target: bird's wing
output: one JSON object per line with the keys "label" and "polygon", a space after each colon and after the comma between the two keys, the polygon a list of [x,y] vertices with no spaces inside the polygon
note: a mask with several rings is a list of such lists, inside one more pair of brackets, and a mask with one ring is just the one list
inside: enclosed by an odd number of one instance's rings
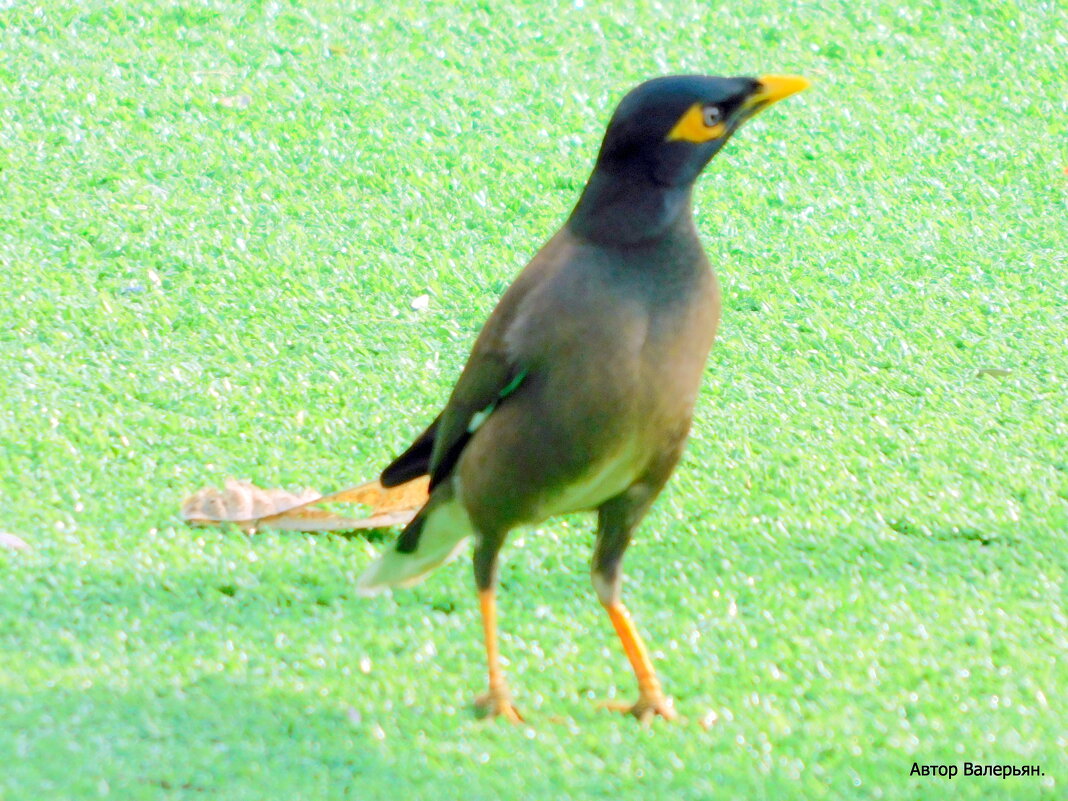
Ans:
{"label": "bird's wing", "polygon": [[532,260],[503,295],[478,337],[468,360],[444,410],[413,444],[383,471],[381,482],[389,487],[428,473],[431,477],[430,488],[436,486],[450,473],[471,436],[502,400],[518,388],[528,373],[529,365],[519,363],[511,355],[506,339],[528,294],[566,263],[566,252],[570,246],[568,237],[558,233]]}
{"label": "bird's wing", "polygon": [[517,390],[530,369],[530,365],[521,363],[513,356],[506,339],[531,291],[548,280],[568,262],[571,240],[568,234],[561,232],[548,241],[508,288],[487,320],[445,408],[410,447],[382,472],[381,483],[389,488],[429,473],[431,490],[449,475],[474,432],[505,397]]}
{"label": "bird's wing", "polygon": [[441,416],[430,459],[430,487],[434,487],[450,473],[471,436],[488,417],[501,401],[517,389],[527,374],[526,369],[510,361],[504,353],[495,349],[480,349],[477,344]]}
{"label": "bird's wing", "polygon": [[470,437],[502,400],[518,388],[527,373],[522,367],[513,363],[496,345],[492,330],[487,326],[475,347],[453,391],[447,406],[407,450],[394,460],[382,473],[380,479],[383,486],[392,487],[426,474],[431,475],[431,489],[448,475]]}

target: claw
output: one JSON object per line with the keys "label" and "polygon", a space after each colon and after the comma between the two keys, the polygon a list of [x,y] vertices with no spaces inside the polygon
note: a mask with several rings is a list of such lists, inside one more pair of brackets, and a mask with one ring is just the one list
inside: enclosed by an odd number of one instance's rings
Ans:
{"label": "claw", "polygon": [[475,699],[475,706],[479,713],[479,717],[487,719],[499,717],[516,724],[524,722],[522,717],[512,704],[509,694],[506,690],[500,691],[491,690]]}
{"label": "claw", "polygon": [[632,704],[616,701],[603,702],[602,706],[609,709],[631,715],[637,719],[642,725],[650,725],[654,717],[660,717],[666,720],[675,720],[678,716],[671,699],[661,694],[653,696],[642,694],[636,703]]}

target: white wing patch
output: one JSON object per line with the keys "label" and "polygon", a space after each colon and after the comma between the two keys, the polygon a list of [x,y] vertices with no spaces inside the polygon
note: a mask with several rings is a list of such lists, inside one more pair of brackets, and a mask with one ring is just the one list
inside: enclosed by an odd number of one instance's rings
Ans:
{"label": "white wing patch", "polygon": [[472,415],[467,427],[467,433],[472,434],[479,428],[498,406],[500,402],[517,389],[527,375],[527,370],[522,370],[502,389],[495,400],[483,409]]}
{"label": "white wing patch", "polygon": [[467,428],[467,433],[473,433],[486,421],[497,405],[496,401],[472,416]]}

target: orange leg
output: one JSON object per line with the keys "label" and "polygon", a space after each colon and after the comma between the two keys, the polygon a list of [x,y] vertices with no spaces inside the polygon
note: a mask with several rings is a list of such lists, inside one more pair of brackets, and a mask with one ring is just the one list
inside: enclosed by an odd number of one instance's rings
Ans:
{"label": "orange leg", "polygon": [[501,716],[512,722],[521,722],[522,718],[512,705],[510,695],[499,662],[499,651],[497,637],[497,620],[494,589],[479,590],[480,609],[482,614],[489,680],[489,691],[477,699],[476,704],[487,717]]}
{"label": "orange leg", "polygon": [[670,700],[664,695],[647,650],[636,629],[628,611],[620,602],[603,604],[620,639],[624,650],[637,678],[640,694],[636,704],[624,708],[644,723],[658,715],[667,719],[674,719],[676,715]]}

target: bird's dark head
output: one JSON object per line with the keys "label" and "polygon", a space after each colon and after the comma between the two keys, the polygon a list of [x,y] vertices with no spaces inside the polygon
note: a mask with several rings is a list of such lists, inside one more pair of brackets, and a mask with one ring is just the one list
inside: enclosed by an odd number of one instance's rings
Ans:
{"label": "bird's dark head", "polygon": [[628,93],[619,104],[608,126],[597,163],[599,169],[664,186],[684,186],[693,182],[712,158],[741,124],[769,105],[809,86],[808,81],[800,77],[771,75],[758,78],[684,75],[657,78],[643,83]]}
{"label": "bird's dark head", "polygon": [[767,75],[759,78],[686,75],[657,78],[639,85],[623,98],[609,123],[594,170],[568,223],[571,233],[607,244],[629,244],[657,239],[680,221],[694,182],[711,159],[744,122],[769,105],[809,86],[805,79],[794,76]]}

